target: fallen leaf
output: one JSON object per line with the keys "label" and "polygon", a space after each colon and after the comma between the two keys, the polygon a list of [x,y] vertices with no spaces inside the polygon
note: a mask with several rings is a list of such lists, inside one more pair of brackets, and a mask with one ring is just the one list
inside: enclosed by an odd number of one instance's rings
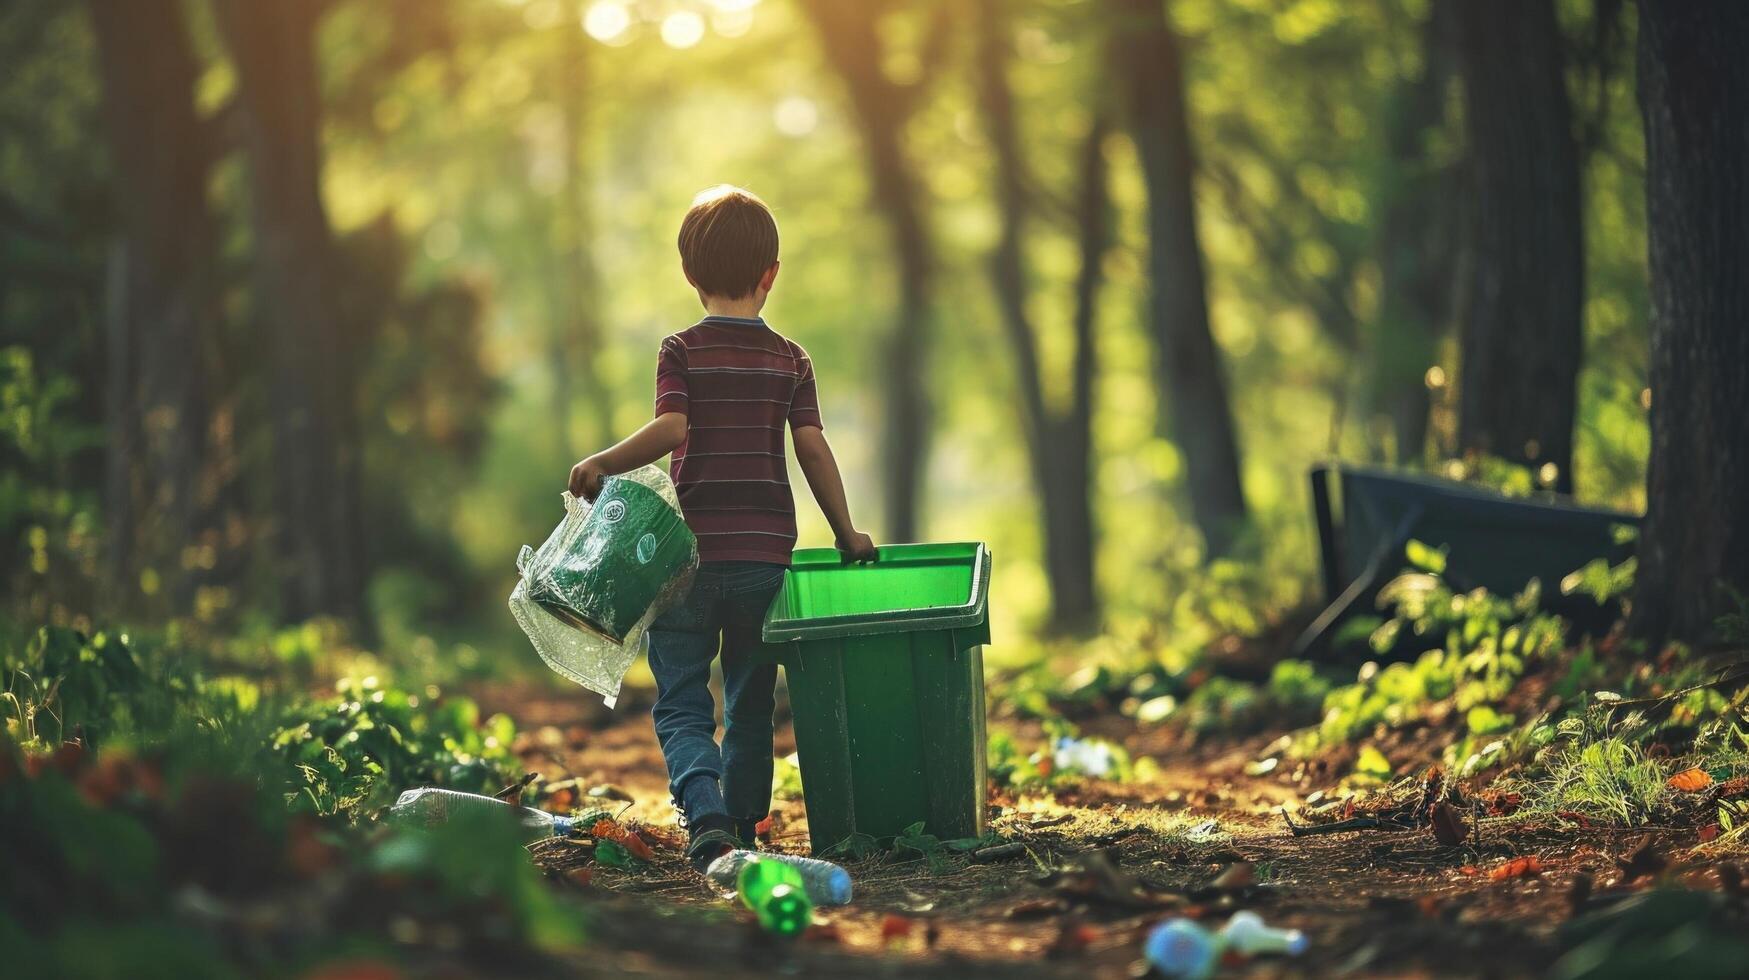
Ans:
{"label": "fallen leaf", "polygon": [[1616,866],[1621,871],[1624,883],[1630,883],[1642,878],[1656,875],[1667,866],[1668,860],[1658,851],[1653,836],[1649,834],[1642,837],[1630,851],[1616,859]]}
{"label": "fallen leaf", "polygon": [[841,944],[842,936],[836,922],[815,922],[809,926],[803,934],[804,939],[810,941]]}
{"label": "fallen leaf", "polygon": [[1563,819],[1574,823],[1583,828],[1590,828],[1592,825],[1588,818],[1581,814],[1570,810],[1561,810],[1556,813],[1557,818]]}
{"label": "fallen leaf", "polygon": [[1667,780],[1667,784],[1673,789],[1684,792],[1698,792],[1704,790],[1713,785],[1714,780],[1707,771],[1698,767],[1684,770],[1673,775]]}
{"label": "fallen leaf", "polygon": [[590,885],[593,877],[593,868],[589,867],[583,867],[571,871],[567,874],[567,878],[574,884],[579,886],[586,887]]}
{"label": "fallen leaf", "polygon": [[620,842],[633,856],[647,862],[654,862],[654,854],[651,848],[642,838],[635,834],[628,833]]}
{"label": "fallen leaf", "polygon": [[654,849],[658,847],[669,850],[684,850],[686,843],[684,839],[649,827],[643,827],[634,832]]}
{"label": "fallen leaf", "polygon": [[1699,843],[1709,843],[1717,839],[1721,832],[1721,828],[1718,824],[1714,823],[1701,828],[1698,834]]}
{"label": "fallen leaf", "polygon": [[1511,859],[1489,872],[1489,879],[1496,881],[1527,877],[1540,877],[1544,868],[1540,861],[1535,855],[1527,855]]}
{"label": "fallen leaf", "polygon": [[911,932],[914,920],[910,918],[894,914],[888,914],[882,920],[880,933],[883,943],[908,936]]}
{"label": "fallen leaf", "polygon": [[1474,865],[1465,865],[1458,869],[1459,873],[1466,876],[1475,876],[1480,873],[1480,869]]}
{"label": "fallen leaf", "polygon": [[644,861],[654,861],[654,855],[648,843],[638,836],[612,820],[604,818],[596,822],[591,829],[591,835],[599,840],[611,841],[621,846],[634,857]]}
{"label": "fallen leaf", "polygon": [[1489,816],[1500,816],[1511,815],[1521,808],[1523,801],[1522,794],[1515,792],[1489,792],[1482,796]]}
{"label": "fallen leaf", "polygon": [[774,814],[768,813],[764,818],[755,824],[755,836],[759,841],[769,842],[773,832]]}
{"label": "fallen leaf", "polygon": [[1460,844],[1468,837],[1469,829],[1458,810],[1443,800],[1433,806],[1430,816],[1430,820],[1435,838],[1443,845],[1454,846]]}

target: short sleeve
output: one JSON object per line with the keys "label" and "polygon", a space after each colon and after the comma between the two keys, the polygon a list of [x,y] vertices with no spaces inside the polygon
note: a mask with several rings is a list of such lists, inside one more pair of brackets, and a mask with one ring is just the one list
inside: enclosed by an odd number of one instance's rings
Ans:
{"label": "short sleeve", "polygon": [[689,390],[686,373],[687,361],[685,346],[675,336],[663,340],[658,356],[656,376],[656,396],[654,412],[655,416],[671,413],[689,414]]}
{"label": "short sleeve", "polygon": [[792,395],[788,419],[791,429],[807,427],[824,428],[818,402],[816,379],[810,357],[798,346],[794,346],[798,362],[798,379]]}

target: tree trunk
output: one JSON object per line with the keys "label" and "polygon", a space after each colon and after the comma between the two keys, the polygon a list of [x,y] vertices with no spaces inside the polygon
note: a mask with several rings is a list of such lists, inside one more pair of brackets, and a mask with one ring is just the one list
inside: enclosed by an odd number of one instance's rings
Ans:
{"label": "tree trunk", "polygon": [[1556,468],[1554,486],[1563,493],[1572,491],[1572,441],[1582,343],[1583,267],[1579,170],[1554,0],[1466,0],[1456,5],[1459,60],[1466,98],[1465,115],[1472,189],[1469,199],[1467,274],[1459,286],[1461,346],[1460,369],[1459,444],[1462,451],[1492,454],[1539,471],[1550,463]]}
{"label": "tree trunk", "polygon": [[1717,616],[1733,607],[1725,586],[1749,597],[1749,275],[1749,58],[1749,6],[1732,0],[1643,0],[1639,7],[1639,92],[1646,142],[1647,206],[1651,284],[1651,446],[1648,477],[1648,510],[1639,545],[1639,570],[1630,626],[1637,635],[1653,640],[1705,638]]}
{"label": "tree trunk", "polygon": [[573,400],[577,386],[581,385],[586,418],[580,435],[582,446],[608,445],[613,441],[612,395],[600,372],[601,324],[597,314],[601,298],[601,282],[589,243],[593,226],[587,195],[588,181],[582,152],[587,111],[589,43],[581,31],[565,29],[556,75],[564,121],[563,144],[564,177],[560,195],[561,207],[556,218],[562,266],[555,270],[554,288],[562,292],[551,341],[556,401],[566,453],[575,453],[579,442],[570,422],[578,407]]}
{"label": "tree trunk", "polygon": [[255,316],[272,356],[271,402],[275,426],[275,477],[280,499],[279,545],[286,567],[285,614],[293,618],[321,614],[355,617],[360,610],[364,578],[353,352],[337,295],[337,256],[320,192],[320,106],[313,41],[323,0],[214,0],[219,22],[236,70],[243,145],[248,159],[254,239]]}
{"label": "tree trunk", "polygon": [[1097,559],[1098,541],[1094,513],[1093,417],[1097,362],[1097,309],[1104,259],[1112,238],[1108,176],[1104,145],[1111,131],[1108,118],[1096,114],[1082,147],[1079,191],[1076,211],[1079,269],[1075,285],[1074,337],[1069,414],[1059,420],[1051,443],[1059,448],[1049,476],[1060,485],[1045,496],[1060,516],[1046,531],[1055,533],[1056,594],[1062,628],[1071,630],[1098,624]]}
{"label": "tree trunk", "polygon": [[1172,433],[1184,456],[1193,517],[1211,556],[1225,553],[1248,515],[1240,475],[1239,452],[1222,365],[1209,325],[1205,280],[1192,185],[1193,167],[1180,49],[1160,0],[1107,0],[1113,13],[1113,58],[1126,88],[1130,128],[1137,147],[1148,192],[1149,272],[1152,283],[1149,314],[1155,339],[1157,383]]}
{"label": "tree trunk", "polygon": [[1379,321],[1376,328],[1372,392],[1373,410],[1388,415],[1394,437],[1394,458],[1398,463],[1419,466],[1425,462],[1430,404],[1425,374],[1435,362],[1437,343],[1444,329],[1450,306],[1451,264],[1455,251],[1450,242],[1453,219],[1446,192],[1452,176],[1430,150],[1429,137],[1445,125],[1445,94],[1450,75],[1451,0],[1434,0],[1422,28],[1422,74],[1400,81],[1391,103],[1386,132],[1390,162],[1377,255],[1382,274]]}
{"label": "tree trunk", "polygon": [[111,570],[118,596],[136,595],[145,580],[163,583],[156,609],[186,610],[193,581],[183,566],[182,551],[193,544],[204,502],[198,499],[206,459],[210,393],[205,354],[217,315],[211,281],[214,227],[206,196],[211,157],[193,101],[197,68],[177,0],[91,0],[90,9],[103,92],[104,121],[113,164],[112,183],[121,236],[112,252],[109,307],[107,485]]}
{"label": "tree trunk", "polygon": [[1000,0],[980,0],[977,10],[978,32],[977,83],[979,100],[995,154],[997,206],[1001,221],[999,239],[990,259],[992,280],[1009,345],[1013,349],[1026,445],[1040,504],[1045,566],[1051,599],[1050,630],[1066,634],[1095,626],[1098,614],[1094,559],[1095,547],[1091,494],[1091,439],[1093,375],[1096,367],[1094,326],[1101,261],[1109,238],[1103,144],[1108,129],[1103,118],[1096,119],[1085,144],[1076,221],[1083,265],[1076,286],[1071,402],[1067,415],[1057,416],[1047,405],[1034,328],[1026,311],[1028,284],[1024,258],[1025,228],[1028,213],[1026,169],[1008,71],[1008,23]]}
{"label": "tree trunk", "polygon": [[815,25],[827,57],[844,80],[860,130],[875,207],[885,220],[897,266],[900,293],[897,325],[884,344],[881,375],[886,411],[882,456],[887,483],[885,495],[885,537],[894,541],[915,541],[920,531],[921,489],[927,458],[927,433],[930,415],[927,380],[928,344],[932,333],[934,250],[922,213],[920,183],[903,149],[903,129],[913,110],[915,91],[898,85],[884,74],[876,5],[835,0],[805,0],[803,6]]}

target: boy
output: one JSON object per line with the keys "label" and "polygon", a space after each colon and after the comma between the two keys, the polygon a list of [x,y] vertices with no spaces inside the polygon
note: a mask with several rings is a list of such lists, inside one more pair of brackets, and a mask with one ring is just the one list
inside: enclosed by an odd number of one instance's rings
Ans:
{"label": "boy", "polygon": [[[656,620],[649,633],[649,663],[658,687],[653,722],[669,773],[671,794],[691,835],[687,858],[701,871],[719,854],[753,840],[756,824],[770,810],[775,665],[750,662],[765,611],[779,586],[797,536],[784,452],[783,425],[790,427],[798,463],[847,560],[874,560],[875,545],[851,522],[840,473],[822,428],[813,369],[805,350],[771,330],[759,315],[779,271],[777,226],[765,203],[745,190],[724,185],[700,193],[683,220],[678,241],[683,271],[707,313],[699,323],[662,341],[657,364],[655,419],[622,442],[576,464],[570,475],[570,491],[593,500],[604,477],[634,469],[672,453],[671,471],[686,522],[698,539],[700,566],[691,594]],[[714,703],[707,684],[720,641],[724,682],[724,727],[721,747],[715,740]]]}

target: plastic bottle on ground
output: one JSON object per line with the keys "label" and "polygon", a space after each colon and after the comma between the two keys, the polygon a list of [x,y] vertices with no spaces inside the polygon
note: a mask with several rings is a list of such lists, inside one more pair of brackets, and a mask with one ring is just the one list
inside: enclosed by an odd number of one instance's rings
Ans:
{"label": "plastic bottle on ground", "polygon": [[793,867],[778,861],[756,860],[746,863],[739,873],[737,884],[741,900],[756,916],[761,926],[768,931],[779,935],[792,936],[804,931],[812,921],[812,904],[808,899],[801,874]]}
{"label": "plastic bottle on ground", "polygon": [[716,859],[706,870],[706,877],[720,888],[727,891],[736,889],[742,869],[753,861],[775,861],[790,867],[799,873],[807,896],[812,904],[823,907],[848,904],[852,898],[852,879],[845,869],[829,861],[797,856],[738,849],[729,852]]}
{"label": "plastic bottle on ground", "polygon": [[1270,928],[1255,912],[1241,911],[1235,913],[1219,932],[1212,932],[1197,922],[1182,918],[1174,918],[1154,928],[1145,940],[1143,951],[1147,960],[1163,974],[1188,980],[1202,980],[1214,972],[1224,954],[1231,952],[1243,957],[1271,954],[1298,956],[1307,949],[1308,940],[1300,930]]}
{"label": "plastic bottle on ground", "polygon": [[1233,914],[1221,934],[1227,948],[1246,957],[1267,954],[1298,956],[1308,948],[1308,938],[1299,930],[1270,927],[1253,911],[1240,911]]}
{"label": "plastic bottle on ground", "polygon": [[525,839],[530,841],[552,836],[565,836],[573,831],[573,821],[569,818],[526,807],[517,806],[486,796],[444,789],[427,787],[407,790],[401,794],[389,812],[392,820],[427,827],[435,827],[463,814],[510,814],[523,831]]}
{"label": "plastic bottle on ground", "polygon": [[1198,980],[1210,976],[1219,962],[1223,950],[1220,938],[1195,922],[1185,918],[1174,918],[1154,928],[1145,940],[1143,950],[1145,958],[1156,969],[1166,976]]}

